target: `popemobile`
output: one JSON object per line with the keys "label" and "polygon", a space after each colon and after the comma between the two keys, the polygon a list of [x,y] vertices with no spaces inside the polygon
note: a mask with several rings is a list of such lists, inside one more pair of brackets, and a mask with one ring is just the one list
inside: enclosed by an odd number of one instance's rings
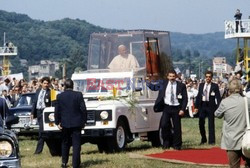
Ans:
{"label": "popemobile", "polygon": [[[153,107],[159,91],[150,90],[147,84],[151,81],[162,80],[168,69],[172,67],[171,57],[170,34],[166,31],[140,30],[128,31],[112,33],[94,33],[90,35],[88,62],[86,71],[72,74],[72,79],[74,82],[74,89],[83,93],[87,109],[87,122],[85,127],[82,131],[82,143],[89,142],[97,145],[100,152],[104,152],[109,153],[123,151],[127,143],[131,142],[135,139],[139,139],[145,141],[151,141],[152,146],[161,146],[161,141],[160,120],[162,113],[154,113]],[[49,107],[44,110],[43,115],[44,121],[43,125],[44,129],[43,135],[46,139],[49,148],[52,155],[61,155],[60,136],[60,132],[54,122],[54,107]],[[117,62],[122,65],[115,69],[110,68],[110,64],[115,56],[119,55],[119,47],[123,46],[123,52],[127,52],[127,55],[133,56],[138,65],[135,67],[122,69],[122,66],[126,64],[123,60]]]}

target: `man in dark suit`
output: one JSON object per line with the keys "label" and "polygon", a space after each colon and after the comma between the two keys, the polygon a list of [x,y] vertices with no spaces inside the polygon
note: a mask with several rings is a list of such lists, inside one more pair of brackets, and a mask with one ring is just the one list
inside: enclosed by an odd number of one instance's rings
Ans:
{"label": "man in dark suit", "polygon": [[199,126],[201,137],[201,144],[207,143],[207,139],[205,129],[205,118],[208,117],[209,138],[208,143],[211,144],[215,144],[215,130],[214,117],[214,113],[221,101],[221,98],[219,89],[218,85],[212,82],[213,74],[213,72],[209,71],[208,70],[205,74],[206,79],[205,83],[202,83],[199,85],[198,94],[196,98],[195,107],[195,113],[199,112]]}
{"label": "man in dark suit", "polygon": [[[172,146],[175,150],[180,150],[182,145],[182,141],[181,120],[181,116],[183,116],[187,105],[187,93],[186,86],[182,83],[176,80],[177,75],[175,71],[173,70],[172,70],[168,72],[167,77],[168,80],[164,80],[162,86],[160,90],[154,106],[154,111],[158,112],[163,111],[163,114],[162,114],[160,126],[162,130],[163,146],[164,149],[168,149]],[[171,132],[173,129],[173,133]]]}
{"label": "man in dark suit", "polygon": [[5,99],[0,97],[0,128],[3,128],[5,123],[3,122],[5,118],[7,128],[9,129],[11,125],[8,124],[7,117],[13,116],[14,118],[13,114],[10,114],[8,106]]}
{"label": "man in dark suit", "polygon": [[34,101],[32,105],[31,117],[32,118],[30,119],[37,118],[39,126],[39,134],[37,146],[35,152],[35,154],[38,154],[42,152],[44,144],[44,140],[41,135],[41,134],[43,130],[43,110],[47,107],[51,106],[50,90],[49,88],[50,82],[50,78],[48,77],[43,77],[41,80],[41,88],[37,89]]}
{"label": "man in dark suit", "polygon": [[242,14],[239,9],[237,9],[235,14],[234,17],[236,21],[236,27],[235,25],[236,29],[236,33],[238,33],[238,30],[240,24],[240,28],[241,32],[243,32],[241,20]]}
{"label": "man in dark suit", "polygon": [[67,167],[67,164],[69,156],[69,152],[71,144],[71,140],[72,140],[73,152],[73,158],[72,160],[73,168],[77,168],[80,166],[81,160],[80,162],[81,142],[81,132],[82,128],[84,128],[87,118],[87,113],[85,104],[82,93],[80,92],[73,91],[73,82],[71,79],[67,79],[64,84],[65,87],[65,91],[60,94],[57,95],[57,101],[55,107],[55,124],[59,126],[57,127],[62,130],[62,167]]}

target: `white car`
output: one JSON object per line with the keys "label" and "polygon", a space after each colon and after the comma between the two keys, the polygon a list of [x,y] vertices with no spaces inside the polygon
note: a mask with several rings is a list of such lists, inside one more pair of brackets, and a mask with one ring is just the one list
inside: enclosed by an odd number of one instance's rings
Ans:
{"label": "white car", "polygon": [[[89,142],[98,145],[99,152],[114,152],[124,150],[127,143],[131,142],[137,137],[143,140],[147,140],[152,142],[152,146],[160,146],[162,142],[161,140],[160,121],[162,113],[154,113],[153,108],[158,92],[150,90],[147,86],[147,78],[163,80],[168,69],[172,67],[170,56],[171,56],[169,32],[163,31],[156,31],[139,30],[113,33],[93,33],[90,38],[87,71],[72,74],[72,79],[74,82],[74,90],[82,92],[86,103],[87,111],[87,122],[85,127],[82,131],[82,142]],[[117,49],[121,44],[125,45],[129,54],[134,55],[140,67],[123,70],[112,70],[107,67],[117,54]],[[60,132],[54,123],[54,107],[45,108],[43,116],[44,118],[44,131],[49,140],[59,136]],[[59,153],[60,146],[56,147],[58,140],[57,139],[50,149]]]}

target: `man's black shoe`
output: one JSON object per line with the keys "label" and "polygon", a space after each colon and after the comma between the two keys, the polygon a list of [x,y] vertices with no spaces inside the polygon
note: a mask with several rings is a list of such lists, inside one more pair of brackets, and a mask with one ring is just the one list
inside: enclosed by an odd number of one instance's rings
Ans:
{"label": "man's black shoe", "polygon": [[169,149],[171,148],[168,146],[162,146],[163,151],[164,150]]}
{"label": "man's black shoe", "polygon": [[198,145],[203,145],[208,142],[206,141],[200,141],[202,142]]}
{"label": "man's black shoe", "polygon": [[61,166],[61,168],[67,168],[67,164],[66,163],[62,163]]}
{"label": "man's black shoe", "polygon": [[209,143],[209,145],[215,145],[215,143]]}
{"label": "man's black shoe", "polygon": [[175,149],[173,150],[181,150],[181,146],[172,147]]}

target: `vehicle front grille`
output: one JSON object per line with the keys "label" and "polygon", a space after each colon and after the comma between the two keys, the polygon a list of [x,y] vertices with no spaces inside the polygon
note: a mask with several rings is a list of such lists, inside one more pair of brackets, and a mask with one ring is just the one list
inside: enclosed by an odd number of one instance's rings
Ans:
{"label": "vehicle front grille", "polygon": [[91,126],[95,125],[95,120],[96,122],[95,115],[95,110],[88,110],[87,113],[87,121],[86,126]]}
{"label": "vehicle front grille", "polygon": [[30,122],[30,117],[19,117],[19,123],[24,124],[29,124]]}

